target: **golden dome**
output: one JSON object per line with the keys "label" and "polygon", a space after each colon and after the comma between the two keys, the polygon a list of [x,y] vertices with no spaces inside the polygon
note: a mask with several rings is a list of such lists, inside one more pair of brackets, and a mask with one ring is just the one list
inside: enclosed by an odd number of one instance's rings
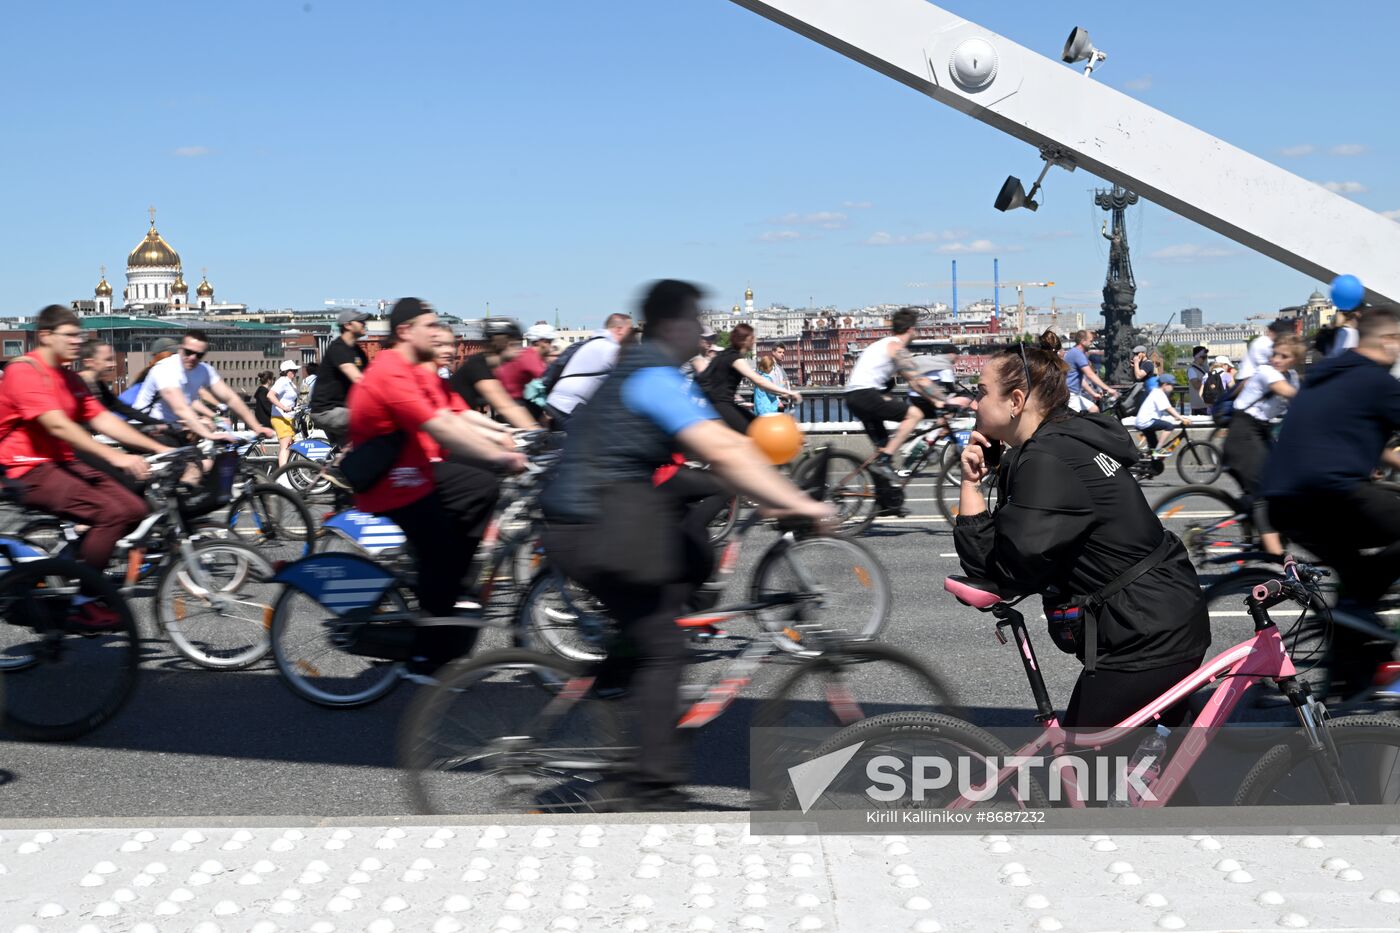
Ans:
{"label": "golden dome", "polygon": [[181,276],[177,274],[177,278],[175,282],[171,287],[171,294],[177,294],[184,295],[188,294],[188,287]]}
{"label": "golden dome", "polygon": [[99,282],[95,289],[95,297],[111,297],[113,293],[112,286],[105,280],[105,267],[103,267],[101,277]]}
{"label": "golden dome", "polygon": [[212,297],[214,293],[213,287],[207,280],[207,272],[196,288],[196,294],[200,297]]}
{"label": "golden dome", "polygon": [[152,220],[150,229],[141,243],[128,256],[128,268],[139,267],[179,267],[181,263],[180,257],[158,233]]}
{"label": "golden dome", "polygon": [[740,313],[741,307],[737,304],[733,306],[733,313],[736,314]]}
{"label": "golden dome", "polygon": [[752,292],[752,288],[746,289],[745,296],[745,301],[752,301],[754,297],[753,290]]}

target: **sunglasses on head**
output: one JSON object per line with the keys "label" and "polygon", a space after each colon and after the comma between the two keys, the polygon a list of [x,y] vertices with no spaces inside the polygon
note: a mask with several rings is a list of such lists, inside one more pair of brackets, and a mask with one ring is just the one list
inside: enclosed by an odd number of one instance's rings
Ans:
{"label": "sunglasses on head", "polygon": [[208,351],[194,351],[190,349],[181,347],[180,352],[187,357],[193,358],[201,361]]}
{"label": "sunglasses on head", "polygon": [[1026,381],[1026,393],[1028,398],[1031,392],[1033,384],[1029,367],[1028,360],[1024,342],[1018,345],[1023,365],[1023,369]]}

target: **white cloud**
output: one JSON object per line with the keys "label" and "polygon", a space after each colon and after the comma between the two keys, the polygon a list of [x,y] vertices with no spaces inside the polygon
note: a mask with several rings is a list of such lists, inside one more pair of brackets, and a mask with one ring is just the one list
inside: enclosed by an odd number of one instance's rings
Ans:
{"label": "white cloud", "polygon": [[819,211],[806,213],[789,213],[768,222],[788,226],[802,225],[813,226],[831,230],[840,229],[846,226],[849,217],[844,213],[829,211]]}
{"label": "white cloud", "polygon": [[1311,155],[1316,151],[1316,147],[1311,144],[1302,144],[1284,148],[1280,151],[1283,156],[1288,157],[1301,157]]}
{"label": "white cloud", "polygon": [[1331,147],[1328,151],[1329,155],[1344,157],[1357,156],[1365,154],[1369,151],[1369,147],[1362,144],[1340,144]]}
{"label": "white cloud", "polygon": [[193,158],[202,157],[210,154],[211,150],[203,146],[187,146],[175,149],[173,153],[176,157],[187,158]]}
{"label": "white cloud", "polygon": [[884,231],[877,232],[865,240],[866,245],[889,245],[917,243],[944,243],[962,238],[968,235],[966,230],[950,230],[940,231],[925,231],[912,234],[906,234],[894,235]]}
{"label": "white cloud", "polygon": [[842,204],[843,208],[851,210],[863,210],[872,208],[873,204],[869,201],[847,201]]}
{"label": "white cloud", "polygon": [[1150,74],[1124,82],[1124,87],[1130,90],[1141,91],[1145,91],[1151,89],[1154,80]]}
{"label": "white cloud", "polygon": [[1362,183],[1355,181],[1329,181],[1321,183],[1324,188],[1332,192],[1344,194],[1348,195],[1365,193],[1368,189]]}
{"label": "white cloud", "polygon": [[977,239],[970,241],[960,241],[946,244],[937,248],[936,252],[943,254],[984,254],[1014,252],[1020,251],[1022,247],[1010,246],[999,246],[988,239]]}
{"label": "white cloud", "polygon": [[1392,211],[1387,211],[1381,212],[1382,216],[1395,221],[1400,222],[1400,210],[1394,210]]}
{"label": "white cloud", "polygon": [[1237,254],[1236,250],[1221,246],[1205,246],[1197,244],[1178,244],[1163,248],[1149,254],[1150,259],[1166,262],[1192,262],[1224,258]]}
{"label": "white cloud", "polygon": [[771,230],[763,233],[757,239],[761,242],[781,242],[799,240],[804,237],[799,231],[791,230]]}

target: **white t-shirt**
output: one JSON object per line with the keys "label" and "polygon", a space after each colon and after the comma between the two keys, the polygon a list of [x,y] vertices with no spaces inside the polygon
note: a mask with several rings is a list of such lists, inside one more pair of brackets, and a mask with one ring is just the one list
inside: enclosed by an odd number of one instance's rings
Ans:
{"label": "white t-shirt", "polygon": [[862,389],[873,389],[884,390],[894,376],[896,361],[890,350],[892,343],[904,344],[900,337],[890,336],[880,340],[865,349],[857,360],[848,379],[846,387],[847,391]]}
{"label": "white t-shirt", "polygon": [[1236,376],[1237,380],[1241,381],[1249,379],[1259,367],[1267,365],[1272,356],[1274,339],[1270,332],[1258,337],[1249,344],[1247,351],[1237,370]]}
{"label": "white t-shirt", "polygon": [[1149,393],[1140,406],[1135,419],[1135,426],[1140,429],[1148,428],[1156,421],[1165,420],[1164,416],[1167,409],[1171,407],[1169,398],[1165,390],[1160,385]]}
{"label": "white t-shirt", "polygon": [[573,353],[546,401],[548,405],[567,415],[572,414],[577,407],[589,400],[615,365],[621,346],[610,332],[604,331],[597,336],[604,339],[593,339]]}
{"label": "white t-shirt", "polygon": [[1236,411],[1242,411],[1259,420],[1267,422],[1275,418],[1282,417],[1288,406],[1288,399],[1269,391],[1269,386],[1280,381],[1286,381],[1295,388],[1298,384],[1297,374],[1291,371],[1281,373],[1270,365],[1266,364],[1257,369],[1254,374],[1244,386],[1235,400],[1234,407]]}
{"label": "white t-shirt", "polygon": [[165,388],[178,388],[187,402],[192,404],[198,397],[200,389],[222,382],[220,377],[210,364],[198,362],[193,370],[186,370],[183,364],[183,356],[178,352],[153,366],[147,375],[134,407],[143,411],[149,410],[150,416],[173,423],[178,422],[178,418],[161,403],[159,393]]}
{"label": "white t-shirt", "polygon": [[272,417],[290,418],[289,410],[295,407],[298,394],[296,384],[291,377],[284,375],[275,381],[270,390],[270,394],[276,397],[284,408],[280,409],[274,405],[272,412]]}

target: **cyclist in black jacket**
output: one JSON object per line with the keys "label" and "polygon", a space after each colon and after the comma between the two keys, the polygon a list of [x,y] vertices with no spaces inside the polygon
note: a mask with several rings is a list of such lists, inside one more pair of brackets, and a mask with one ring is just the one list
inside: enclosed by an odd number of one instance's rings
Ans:
{"label": "cyclist in black jacket", "polygon": [[[1082,620],[1087,628],[1076,645],[1057,637],[1057,643],[1087,662],[1076,685],[1063,722],[1069,726],[1109,726],[1117,724],[1199,666],[1210,643],[1209,621],[1195,571],[1181,542],[1165,531],[1126,468],[1138,455],[1127,430],[1111,415],[1076,415],[1069,410],[1063,362],[1049,351],[1020,347],[997,355],[983,369],[978,391],[977,428],[962,457],[961,511],[954,530],[956,548],[966,573],[1016,592],[1041,594],[1055,635],[1056,619]],[[977,483],[989,473],[988,446],[1003,443],[1010,448],[998,472],[999,508],[992,515]],[[1120,579],[1132,580],[1097,609],[1097,641],[1088,647],[1086,600]],[[1164,719],[1167,725],[1180,724],[1187,710],[1180,706]]]}

